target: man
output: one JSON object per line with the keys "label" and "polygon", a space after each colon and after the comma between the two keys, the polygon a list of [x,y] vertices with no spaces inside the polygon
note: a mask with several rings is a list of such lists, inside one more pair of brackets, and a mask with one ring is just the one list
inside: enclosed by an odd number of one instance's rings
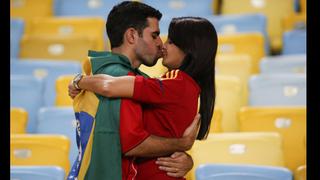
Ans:
{"label": "man", "polygon": [[[160,164],[164,170],[168,171],[168,175],[179,177],[184,175],[192,168],[193,164],[191,157],[181,152],[190,149],[196,137],[197,123],[197,118],[191,126],[185,132],[183,137],[179,139],[171,139],[154,136],[145,131],[142,120],[142,108],[140,104],[130,99],[112,99],[96,95],[98,99],[91,96],[94,100],[97,112],[90,115],[96,119],[90,124],[90,131],[84,132],[87,127],[88,118],[83,118],[87,121],[82,120],[81,112],[75,109],[79,127],[77,136],[80,152],[79,157],[73,166],[68,178],[71,179],[79,178],[88,179],[108,179],[116,180],[121,179],[134,179],[137,173],[134,157],[157,157],[170,155],[177,156],[177,158],[165,158]],[[149,66],[153,66],[162,55],[161,50],[162,46],[162,42],[159,36],[160,32],[159,28],[159,24],[162,14],[153,8],[142,3],[136,2],[126,1],[114,6],[108,17],[106,26],[111,45],[112,52],[88,52],[91,59],[91,70],[93,74],[103,73],[115,76],[130,75],[143,75],[137,68],[142,64]],[[69,86],[72,98],[76,93],[72,91],[74,85],[76,87],[83,76],[77,76],[71,85]],[[88,95],[88,92],[83,92],[75,98],[75,104],[79,104],[79,97]],[[87,138],[85,143],[82,142],[85,133],[88,133]],[[92,140],[88,139],[89,136]],[[122,153],[121,157],[120,149]]]}

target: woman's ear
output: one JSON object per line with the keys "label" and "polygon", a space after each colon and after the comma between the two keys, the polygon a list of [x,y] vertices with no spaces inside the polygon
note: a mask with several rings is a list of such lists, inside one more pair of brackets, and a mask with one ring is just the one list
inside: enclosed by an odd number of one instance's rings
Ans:
{"label": "woman's ear", "polygon": [[129,44],[134,44],[136,41],[138,37],[138,33],[137,30],[136,30],[133,28],[129,28],[125,31],[124,38],[125,36],[124,40]]}

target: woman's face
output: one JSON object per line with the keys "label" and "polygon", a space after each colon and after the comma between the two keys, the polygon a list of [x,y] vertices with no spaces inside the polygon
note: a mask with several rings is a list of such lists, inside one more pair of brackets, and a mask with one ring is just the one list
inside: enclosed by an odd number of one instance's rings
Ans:
{"label": "woman's face", "polygon": [[185,53],[179,48],[174,44],[173,44],[169,38],[168,38],[166,42],[164,43],[163,48],[163,59],[162,64],[168,68],[169,70],[174,69],[176,69],[180,67],[185,57]]}

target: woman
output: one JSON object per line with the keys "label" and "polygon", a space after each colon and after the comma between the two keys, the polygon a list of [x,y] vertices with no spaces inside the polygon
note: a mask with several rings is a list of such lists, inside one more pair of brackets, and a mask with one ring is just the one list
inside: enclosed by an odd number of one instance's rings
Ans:
{"label": "woman", "polygon": [[[131,98],[143,104],[143,118],[146,130],[155,135],[166,137],[181,137],[184,131],[192,121],[197,112],[199,94],[200,96],[200,107],[199,112],[201,116],[200,127],[197,138],[198,140],[205,139],[208,133],[214,108],[215,94],[214,73],[215,61],[215,57],[217,49],[217,35],[214,27],[208,20],[198,17],[181,17],[172,19],[169,28],[168,39],[165,43],[163,49],[163,65],[167,67],[169,71],[159,79],[151,78],[145,78],[141,76],[130,76],[114,77],[106,75],[96,75],[83,78],[78,85],[81,89],[89,90],[107,97],[118,97]],[[137,159],[138,165],[138,171],[137,180],[152,179],[154,180],[179,179],[167,176],[165,172],[160,170],[155,162],[157,158],[143,159]]]}

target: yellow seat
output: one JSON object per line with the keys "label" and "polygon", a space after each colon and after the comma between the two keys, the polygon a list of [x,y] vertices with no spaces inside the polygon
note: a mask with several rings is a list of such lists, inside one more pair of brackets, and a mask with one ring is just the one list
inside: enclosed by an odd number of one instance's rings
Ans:
{"label": "yellow seat", "polygon": [[67,175],[70,168],[70,163],[68,158],[69,154],[70,146],[70,140],[66,136],[58,135],[36,135],[26,134],[22,135],[18,134],[15,134],[10,136],[10,165],[45,165],[58,166],[63,167]]}
{"label": "yellow seat", "polygon": [[286,167],[294,171],[298,166],[306,163],[306,148],[304,144],[306,133],[306,107],[245,107],[240,110],[239,116],[240,124],[240,131],[245,132],[259,131],[263,131],[278,132],[283,138],[283,144],[285,163]]}
{"label": "yellow seat", "polygon": [[238,119],[237,114],[241,107],[241,103],[243,98],[243,90],[241,82],[239,78],[232,76],[228,76],[216,75],[216,98],[215,105],[220,108],[222,112],[221,125],[221,131],[223,132],[227,132],[238,131]]}
{"label": "yellow seat", "polygon": [[306,7],[307,9],[306,4],[306,0],[300,0],[300,7],[301,13],[302,11],[305,15],[306,13]]}
{"label": "yellow seat", "polygon": [[306,180],[306,165],[302,165],[300,166],[295,170],[294,175],[294,180]]}
{"label": "yellow seat", "polygon": [[105,31],[105,22],[103,18],[97,17],[53,17],[51,18],[38,18],[34,19],[30,22],[29,26],[26,30],[25,34],[29,36],[60,36],[64,37],[77,36],[85,36],[96,40],[97,44],[97,50],[106,50],[105,43],[105,39],[104,35]]}
{"label": "yellow seat", "polygon": [[227,34],[219,35],[218,40],[218,55],[233,54],[246,54],[250,56],[251,57],[252,67],[251,73],[258,73],[259,71],[259,62],[261,58],[265,56],[264,42],[264,38],[262,34],[260,33],[239,33],[235,34]]}
{"label": "yellow seat", "polygon": [[251,74],[251,70],[252,64],[250,56],[245,54],[228,54],[224,55],[218,55],[216,58],[216,74],[221,75],[235,76],[238,77],[243,85],[243,94],[244,92],[243,99],[241,105],[242,106],[244,106],[248,104],[248,90],[247,83],[248,85],[248,80]]}
{"label": "yellow seat", "polygon": [[284,18],[282,22],[283,30],[285,32],[290,31],[294,29],[305,28],[306,26],[306,14],[301,13],[299,14],[292,14]]}
{"label": "yellow seat", "polygon": [[21,51],[20,58],[29,58],[42,60],[44,59],[65,60],[69,60],[82,61],[86,59],[88,54],[88,50],[98,50],[97,42],[92,38],[80,36],[64,37],[53,37],[47,36],[49,37],[37,36],[24,36],[21,43]]}
{"label": "yellow seat", "polygon": [[217,107],[216,108],[215,106],[214,111],[211,122],[210,129],[210,133],[218,133],[222,132],[222,112],[221,108]]}
{"label": "yellow seat", "polygon": [[223,0],[222,4],[221,9],[222,14],[233,14],[256,13],[260,13],[264,14],[267,18],[267,30],[270,40],[272,50],[276,52],[280,52],[282,45],[282,32],[281,21],[284,17],[294,13],[295,12],[294,7],[294,0],[250,0]]}
{"label": "yellow seat", "polygon": [[27,21],[33,19],[31,18],[40,17],[52,17],[53,15],[53,0],[10,0],[10,17],[19,18],[21,18]]}
{"label": "yellow seat", "polygon": [[75,75],[65,75],[63,76],[59,76],[56,81],[56,96],[55,105],[58,106],[71,106],[73,105],[73,101],[68,94],[68,87],[69,83],[73,80],[74,76]]}
{"label": "yellow seat", "polygon": [[26,132],[26,128],[28,119],[28,114],[26,110],[22,108],[11,108],[10,111],[10,134],[24,134]]}
{"label": "yellow seat", "polygon": [[284,164],[283,160],[282,141],[281,136],[277,133],[237,133],[226,133],[210,134],[206,140],[200,141],[196,141],[191,150],[190,149],[190,153],[193,159],[194,163],[193,169],[189,172],[188,176],[188,180],[195,179],[195,169],[200,165],[206,163],[220,163],[243,164],[265,165],[274,166],[283,166]]}

